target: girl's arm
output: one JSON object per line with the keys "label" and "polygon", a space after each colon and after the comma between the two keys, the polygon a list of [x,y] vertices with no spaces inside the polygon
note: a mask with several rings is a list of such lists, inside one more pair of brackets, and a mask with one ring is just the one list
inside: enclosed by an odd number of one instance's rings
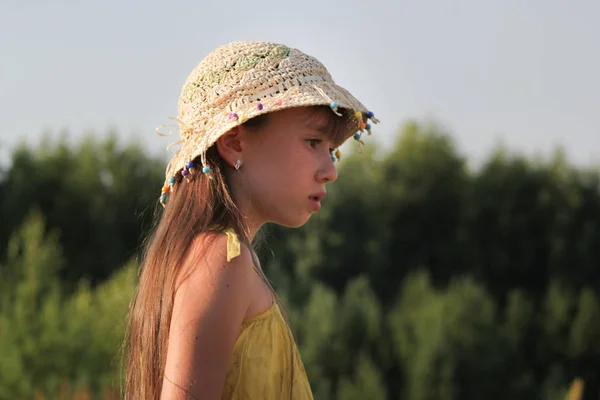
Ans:
{"label": "girl's arm", "polygon": [[161,399],[166,400],[184,399],[211,400],[221,399],[229,361],[243,321],[250,304],[250,287],[253,265],[250,251],[242,245],[241,254],[227,263],[226,259],[227,236],[219,235],[208,245],[204,242],[195,244],[186,260],[182,270],[184,275],[176,288]]}

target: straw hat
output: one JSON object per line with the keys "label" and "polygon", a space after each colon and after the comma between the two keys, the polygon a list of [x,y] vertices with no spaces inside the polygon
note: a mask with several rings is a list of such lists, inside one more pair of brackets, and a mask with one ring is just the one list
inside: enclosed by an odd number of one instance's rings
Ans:
{"label": "straw hat", "polygon": [[[327,105],[341,117],[340,108],[348,109],[357,129],[348,133],[348,137],[353,134],[358,141],[365,130],[370,134],[369,118],[374,124],[378,122],[370,111],[346,90],[335,83],[324,65],[314,58],[296,49],[278,43],[245,41],[230,43],[218,48],[205,57],[191,73],[182,88],[178,104],[178,117],[180,140],[172,144],[182,144],[167,166],[165,185],[162,191],[161,202],[165,201],[167,194],[181,177],[193,173],[210,173],[210,167],[207,163],[206,153],[219,137],[234,127],[258,115],[286,108],[304,106]],[[200,163],[195,161],[200,156]]]}

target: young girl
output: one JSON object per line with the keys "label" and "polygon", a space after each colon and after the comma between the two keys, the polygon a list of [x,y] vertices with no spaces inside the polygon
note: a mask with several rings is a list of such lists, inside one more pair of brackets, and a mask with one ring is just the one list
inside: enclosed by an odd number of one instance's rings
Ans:
{"label": "young girl", "polygon": [[127,367],[125,399],[312,399],[311,389],[295,342],[281,311],[280,303],[264,274],[251,245],[261,227],[269,222],[289,227],[300,227],[319,209],[326,194],[326,185],[337,179],[334,163],[340,156],[338,146],[351,136],[361,143],[363,133],[370,134],[371,122],[378,122],[370,112],[346,90],[335,84],[325,67],[317,60],[295,49],[274,43],[258,42],[236,42],[216,49],[195,68],[183,87],[179,101],[180,148],[167,167],[165,184],[159,201],[165,207],[145,250],[137,291],[131,305],[129,325],[125,343]]}

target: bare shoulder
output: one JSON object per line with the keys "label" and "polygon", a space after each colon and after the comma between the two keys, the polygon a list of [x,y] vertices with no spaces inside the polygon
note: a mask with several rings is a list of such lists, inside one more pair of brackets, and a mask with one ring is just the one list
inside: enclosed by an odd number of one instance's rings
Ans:
{"label": "bare shoulder", "polygon": [[176,292],[189,286],[193,287],[202,286],[205,292],[219,291],[235,285],[236,293],[231,295],[249,295],[245,286],[247,279],[253,272],[253,261],[251,252],[245,245],[241,244],[240,255],[227,262],[227,245],[228,239],[225,234],[204,234],[195,238],[184,260],[180,274],[177,280]]}
{"label": "bare shoulder", "polygon": [[227,261],[227,236],[223,234],[199,236],[191,246],[182,266],[181,275],[177,278],[170,328],[163,386],[163,398],[171,398],[182,390],[202,398],[219,398],[223,387],[229,361],[243,321],[251,301],[250,277],[254,274],[251,251],[242,244],[240,256]]}
{"label": "bare shoulder", "polygon": [[176,326],[176,319],[181,317],[185,320],[205,314],[226,314],[220,318],[228,318],[232,324],[239,319],[241,323],[251,301],[251,288],[248,283],[253,272],[252,256],[250,250],[242,244],[240,255],[227,262],[227,236],[222,234],[199,235],[193,242],[184,260],[181,271],[176,283],[173,314],[172,319]]}

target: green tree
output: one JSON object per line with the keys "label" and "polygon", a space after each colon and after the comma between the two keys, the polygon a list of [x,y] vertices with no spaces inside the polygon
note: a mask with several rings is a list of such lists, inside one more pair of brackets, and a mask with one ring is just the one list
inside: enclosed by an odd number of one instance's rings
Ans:
{"label": "green tree", "polygon": [[89,135],[77,145],[69,145],[65,139],[53,144],[47,139],[38,150],[22,146],[14,151],[12,162],[3,182],[0,200],[0,254],[3,254],[8,237],[22,222],[31,209],[37,207],[45,214],[49,228],[59,231],[66,264],[60,275],[66,289],[73,289],[81,278],[86,278],[94,285],[103,280],[135,254],[139,245],[142,232],[146,231],[151,223],[153,207],[156,203],[164,177],[162,171],[164,162],[147,156],[139,145],[133,144],[122,146],[116,140],[117,135],[114,131],[106,140],[100,141]]}
{"label": "green tree", "polygon": [[136,265],[131,263],[94,290],[82,282],[72,297],[65,297],[57,274],[65,263],[56,232],[46,233],[44,217],[39,211],[35,211],[26,218],[21,228],[11,236],[8,247],[7,261],[2,266],[0,320],[0,399],[31,398],[39,394],[51,399],[64,392],[66,386],[68,393],[83,388],[98,396],[107,390],[117,391],[119,386],[119,345],[122,339],[128,304],[134,289]]}
{"label": "green tree", "polygon": [[37,210],[27,218],[21,228],[11,237],[7,247],[6,263],[2,265],[1,272],[0,335],[0,371],[4,371],[0,377],[0,397],[10,399],[20,396],[26,397],[32,395],[37,383],[45,378],[49,368],[61,368],[57,364],[54,349],[61,347],[60,324],[56,318],[60,296],[59,285],[56,275],[63,265],[63,259],[56,232],[46,236],[43,216]]}

